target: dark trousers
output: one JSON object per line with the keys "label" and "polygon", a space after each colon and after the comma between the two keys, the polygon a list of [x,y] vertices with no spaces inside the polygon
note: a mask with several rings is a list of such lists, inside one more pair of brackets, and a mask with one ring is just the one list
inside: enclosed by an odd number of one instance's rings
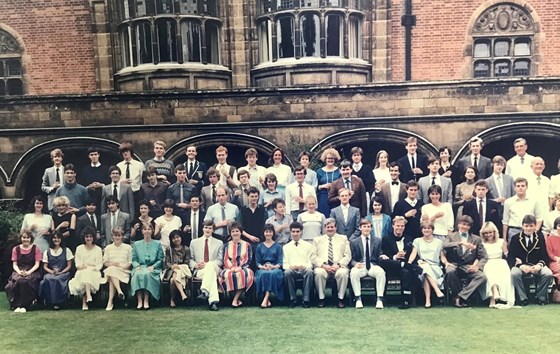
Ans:
{"label": "dark trousers", "polygon": [[295,280],[302,278],[303,280],[303,302],[309,302],[314,278],[313,271],[311,268],[307,268],[303,271],[297,271],[289,269],[284,271],[284,280],[288,287],[290,297],[290,301],[294,302],[297,301]]}
{"label": "dark trousers", "polygon": [[380,260],[380,266],[385,270],[387,279],[396,278],[400,279],[401,287],[401,295],[411,295],[414,284],[415,276],[412,272],[405,268],[401,266],[402,261],[388,260]]}
{"label": "dark trousers", "polygon": [[[470,265],[461,265],[454,268],[447,266],[446,271],[445,280],[446,286],[450,291],[453,296],[458,296],[466,301],[478,287],[486,283],[486,277],[481,270],[473,273],[467,271]],[[463,288],[462,278],[469,280],[468,284]]]}

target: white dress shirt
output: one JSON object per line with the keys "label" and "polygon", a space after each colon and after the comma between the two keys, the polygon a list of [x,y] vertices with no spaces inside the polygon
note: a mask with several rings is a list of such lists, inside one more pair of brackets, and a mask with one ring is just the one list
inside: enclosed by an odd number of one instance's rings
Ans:
{"label": "white dress shirt", "polygon": [[507,161],[505,173],[511,176],[514,180],[519,177],[528,178],[533,173],[531,167],[531,163],[534,157],[530,154],[526,154],[523,158],[523,163],[521,163],[521,158],[517,155],[516,155]]}

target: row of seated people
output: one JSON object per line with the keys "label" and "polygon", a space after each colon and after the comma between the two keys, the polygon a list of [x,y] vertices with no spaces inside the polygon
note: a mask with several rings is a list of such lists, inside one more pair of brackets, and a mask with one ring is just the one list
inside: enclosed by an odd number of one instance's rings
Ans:
{"label": "row of seated people", "polygon": [[[14,271],[6,287],[8,298],[15,312],[24,312],[39,297],[48,305],[58,308],[65,302],[68,293],[82,296],[84,311],[102,282],[109,282],[109,299],[106,310],[112,310],[114,296],[125,297],[120,283],[130,283],[130,293],[137,296],[137,309],[148,309],[150,298],[160,299],[160,278],[168,279],[171,289],[171,306],[175,307],[176,291],[185,301],[187,284],[192,275],[202,280],[199,298],[208,301],[210,310],[218,310],[219,292],[232,292],[231,307],[242,306],[241,296],[255,281],[262,308],[271,307],[270,294],[274,293],[279,300],[284,300],[284,282],[289,290],[289,306],[297,306],[295,280],[303,279],[303,307],[309,307],[313,281],[319,298],[319,307],[324,307],[326,279],[333,278],[337,285],[338,306],[343,308],[348,281],[352,286],[357,308],[363,308],[360,279],[366,276],[375,278],[377,295],[376,308],[382,308],[387,277],[397,277],[401,283],[402,309],[410,308],[413,287],[417,278],[422,281],[427,309],[432,306],[431,295],[433,290],[439,302],[444,298],[443,283],[453,296],[453,306],[465,307],[470,296],[479,288],[483,298],[490,298],[490,307],[511,307],[515,301],[515,294],[520,305],[526,305],[528,300],[523,281],[523,274],[531,274],[537,279],[536,302],[544,305],[553,274],[560,278],[560,217],[555,222],[555,231],[545,239],[538,230],[535,216],[527,215],[523,218],[523,230],[511,240],[508,248],[493,222],[487,222],[481,230],[482,238],[470,232],[472,220],[469,216],[461,216],[458,221],[458,231],[449,235],[442,241],[435,236],[433,223],[426,219],[421,225],[422,237],[414,238],[405,234],[406,219],[399,215],[392,220],[392,233],[382,238],[371,237],[372,222],[366,219],[360,221],[360,236],[349,238],[336,232],[337,220],[330,218],[324,222],[325,234],[314,238],[312,244],[302,239],[303,224],[296,222],[289,224],[291,240],[283,246],[276,242],[274,225],[266,224],[263,231],[264,239],[255,249],[256,277],[251,266],[253,251],[250,243],[242,240],[243,226],[235,221],[229,228],[231,239],[225,243],[215,235],[215,225],[210,219],[203,222],[203,235],[186,246],[177,230],[171,233],[171,245],[167,248],[153,238],[155,228],[150,222],[141,226],[142,238],[131,245],[123,243],[124,233],[120,227],[112,231],[112,242],[103,250],[94,243],[96,230],[88,227],[82,232],[84,245],[79,245],[74,255],[63,243],[62,231],[55,232],[50,240],[50,248],[42,254],[33,243],[32,233],[24,231],[21,235],[22,244],[14,247],[12,257]],[[72,280],[72,262],[75,258],[76,272]],[[39,270],[42,261],[45,275]]]}

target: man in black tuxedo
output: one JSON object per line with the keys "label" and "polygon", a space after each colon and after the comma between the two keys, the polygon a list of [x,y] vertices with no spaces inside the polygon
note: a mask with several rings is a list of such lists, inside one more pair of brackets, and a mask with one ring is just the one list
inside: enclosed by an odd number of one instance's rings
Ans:
{"label": "man in black tuxedo", "polygon": [[369,196],[368,200],[372,197],[375,187],[376,180],[374,176],[372,166],[362,163],[363,155],[363,149],[360,147],[353,147],[351,150],[351,155],[353,163],[352,166],[352,174],[357,176],[362,179],[362,181]]}
{"label": "man in black tuxedo", "polygon": [[187,173],[187,182],[191,184],[200,192],[202,188],[205,184],[206,173],[208,169],[206,163],[196,160],[197,153],[197,149],[195,145],[190,145],[186,147],[185,153],[187,157],[187,161],[184,163]]}
{"label": "man in black tuxedo", "polygon": [[190,203],[190,211],[186,213],[185,218],[185,226],[183,229],[184,233],[183,244],[190,246],[191,241],[197,238],[202,237],[203,233],[203,224],[204,218],[206,213],[200,208],[201,204],[201,197],[198,195],[192,195],[189,201]]}
{"label": "man in black tuxedo", "polygon": [[378,194],[382,198],[383,213],[390,215],[393,211],[394,205],[400,200],[407,198],[406,185],[399,180],[400,172],[400,165],[396,162],[391,162],[389,165],[390,177],[391,175],[391,181],[383,184]]}
{"label": "man in black tuxedo", "polygon": [[417,276],[422,273],[422,268],[416,265],[411,264],[407,262],[413,247],[412,243],[414,239],[410,236],[404,234],[406,221],[405,216],[396,216],[392,221],[393,229],[392,234],[382,238],[382,254],[380,258],[380,266],[385,270],[387,278],[398,278],[401,283],[401,293],[402,303],[399,309],[409,309],[412,301],[412,290],[414,285],[414,281]]}
{"label": "man in black tuxedo", "polygon": [[397,201],[393,208],[392,219],[393,219],[397,216],[404,216],[407,222],[406,224],[404,233],[414,238],[422,237],[420,228],[421,212],[421,207],[423,206],[423,202],[418,199],[419,186],[417,182],[411,180],[406,185],[407,198]]}
{"label": "man in black tuxedo", "polygon": [[401,180],[407,182],[410,180],[418,181],[423,176],[427,175],[428,169],[427,157],[421,154],[417,154],[417,139],[414,137],[409,137],[405,146],[407,154],[396,161],[401,165]]}
{"label": "man in black tuxedo", "polygon": [[541,232],[537,232],[537,219],[532,215],[526,215],[522,221],[522,231],[517,235],[512,237],[509,244],[508,263],[511,269],[511,275],[517,297],[521,306],[526,306],[528,303],[525,286],[523,280],[523,276],[533,274],[536,278],[536,301],[538,305],[542,305],[546,304],[548,290],[548,286],[551,282],[553,277],[551,270],[546,265],[549,260],[546,249],[545,240]]}
{"label": "man in black tuxedo", "polygon": [[485,180],[481,179],[475,183],[475,190],[476,197],[468,201],[463,204],[463,215],[469,215],[473,220],[473,224],[470,229],[473,234],[480,235],[480,229],[485,222],[493,222],[501,233],[502,230],[502,224],[501,205],[497,202],[488,198],[487,199],[488,185]]}

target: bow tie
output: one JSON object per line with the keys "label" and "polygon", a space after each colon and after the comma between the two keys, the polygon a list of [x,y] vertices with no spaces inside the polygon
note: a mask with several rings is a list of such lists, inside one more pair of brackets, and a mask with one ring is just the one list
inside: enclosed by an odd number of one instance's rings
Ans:
{"label": "bow tie", "polygon": [[391,185],[398,185],[399,184],[398,180],[397,182],[391,182]]}

